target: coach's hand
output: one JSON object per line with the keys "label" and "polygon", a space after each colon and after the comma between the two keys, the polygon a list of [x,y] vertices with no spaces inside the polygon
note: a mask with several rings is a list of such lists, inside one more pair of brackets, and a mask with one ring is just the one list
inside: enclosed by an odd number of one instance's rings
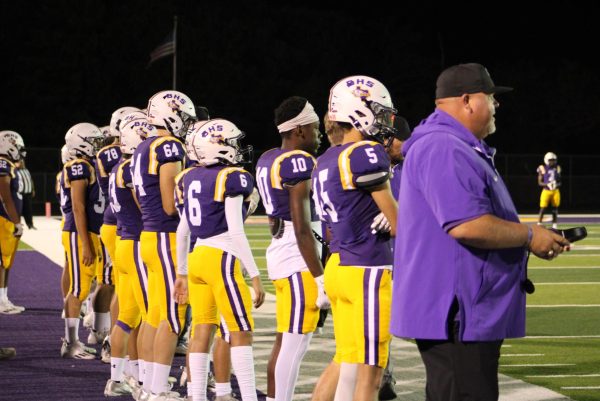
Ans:
{"label": "coach's hand", "polygon": [[252,280],[252,286],[255,294],[254,305],[257,309],[259,307],[263,304],[265,297],[265,292],[262,285],[262,280],[261,282],[260,276],[255,276]]}
{"label": "coach's hand", "polygon": [[529,246],[529,250],[542,259],[550,260],[555,258],[562,252],[570,250],[570,242],[560,235],[552,231],[541,226],[534,225],[530,227],[533,229],[533,234]]}
{"label": "coach's hand", "polygon": [[188,303],[188,282],[187,275],[178,275],[178,276],[174,284],[173,294],[172,294],[174,301],[181,305]]}

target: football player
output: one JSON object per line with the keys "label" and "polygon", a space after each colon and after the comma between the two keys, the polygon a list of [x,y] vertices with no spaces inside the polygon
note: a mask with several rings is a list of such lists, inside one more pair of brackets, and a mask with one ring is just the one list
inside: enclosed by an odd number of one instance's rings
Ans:
{"label": "football player", "polygon": [[[115,275],[118,284],[116,288],[119,301],[119,312],[117,321],[111,333],[111,379],[107,382],[104,392],[105,396],[117,396],[130,393],[134,388],[139,387],[139,361],[145,361],[145,357],[138,352],[136,341],[140,322],[146,322],[147,310],[147,270],[141,259],[139,237],[142,230],[142,217],[134,196],[130,166],[131,156],[138,145],[149,135],[151,136],[155,128],[149,124],[145,116],[132,119],[124,120],[119,129],[122,159],[111,171],[109,181],[110,208],[112,208],[118,224],[114,263]],[[125,371],[129,372],[132,378],[129,382],[125,380]],[[129,365],[127,368],[125,356],[129,355]]]}
{"label": "football player", "polygon": [[[87,342],[93,344],[103,342],[101,358],[103,362],[110,363],[110,341],[106,338],[114,325],[118,312],[117,300],[114,296],[117,283],[117,278],[113,270],[113,264],[115,253],[117,230],[117,221],[111,207],[106,207],[100,234],[105,260],[106,277],[110,282],[100,283],[96,292],[94,303],[94,319],[91,331]],[[103,134],[105,138],[104,145],[98,152],[96,156],[96,171],[102,195],[105,199],[105,204],[109,203],[108,187],[109,175],[115,165],[120,161],[121,153],[119,142],[119,125],[124,115],[137,110],[133,107],[121,107],[112,113],[110,124]]]}
{"label": "football player", "polygon": [[312,106],[305,98],[294,96],[283,101],[275,111],[275,121],[282,140],[281,147],[266,151],[257,161],[256,178],[261,196],[269,221],[273,238],[266,254],[269,277],[274,283],[276,290],[277,320],[277,334],[268,366],[268,400],[287,401],[292,400],[301,362],[307,350],[319,317],[319,308],[329,308],[329,300],[325,294],[323,268],[320,258],[320,246],[316,240],[313,231],[320,235],[321,229],[310,195],[310,177],[315,164],[315,155],[320,144],[319,119]]}
{"label": "football player", "polygon": [[14,131],[0,131],[0,138],[0,251],[1,255],[0,262],[0,314],[17,314],[23,312],[26,308],[15,305],[8,299],[8,283],[9,271],[13,263],[19,240],[23,232],[23,226],[20,222],[21,216],[22,201],[20,187],[20,182],[15,170],[15,163],[22,159],[24,148],[24,143],[22,137]]}
{"label": "football player", "polygon": [[69,291],[65,303],[65,337],[61,350],[61,356],[66,358],[87,359],[94,359],[94,355],[86,351],[78,339],[79,317],[82,301],[88,296],[94,275],[99,284],[106,280],[102,250],[99,234],[105,207],[105,200],[100,191],[95,171],[94,157],[103,139],[102,134],[96,125],[88,123],[79,123],[69,129],[65,137],[68,150],[76,158],[64,164],[62,182],[66,198],[64,205],[70,204],[70,210],[64,208],[65,214],[62,241],[67,254],[69,270]]}
{"label": "football player", "polygon": [[[216,118],[197,128],[191,135],[191,148],[201,166],[195,167],[183,177],[183,214],[177,231],[178,249],[178,276],[173,297],[179,302],[185,302],[189,298],[192,309],[192,335],[190,343],[189,364],[192,382],[192,398],[196,401],[206,400],[206,387],[209,363],[210,343],[221,318],[228,327],[231,347],[231,362],[237,378],[243,400],[257,400],[252,345],[253,318],[251,312],[252,302],[250,293],[242,275],[241,266],[246,270],[251,279],[255,295],[254,306],[259,307],[263,302],[265,296],[259,273],[243,228],[243,202],[253,191],[253,178],[248,172],[238,166],[251,150],[250,146],[242,148],[239,142],[244,135],[232,122]],[[196,239],[193,251],[187,255],[190,248],[190,237]]]}
{"label": "football player", "polygon": [[558,228],[557,223],[558,209],[561,199],[559,187],[561,186],[561,167],[557,163],[557,158],[556,154],[552,152],[547,152],[544,157],[544,164],[539,166],[537,169],[538,177],[538,185],[543,188],[540,197],[540,209],[538,221],[538,225],[541,225],[546,210],[550,205],[552,208],[552,228]]}
{"label": "football player", "polygon": [[334,85],[330,92],[328,115],[330,121],[344,132],[342,144],[328,149],[318,160],[312,175],[313,195],[319,216],[328,223],[339,249],[339,266],[327,265],[326,290],[334,306],[334,328],[336,336],[336,362],[341,363],[335,399],[374,399],[379,388],[383,369],[387,363],[390,337],[389,330],[391,299],[391,276],[392,254],[389,244],[390,234],[380,232],[372,233],[373,220],[381,211],[390,223],[392,237],[395,233],[397,205],[391,193],[389,183],[390,162],[383,145],[393,134],[392,118],[395,113],[389,91],[378,81],[368,76],[353,76],[342,79]]}
{"label": "football player", "polygon": [[132,157],[131,168],[135,192],[142,214],[143,230],[140,236],[142,258],[148,269],[149,289],[147,326],[143,333],[142,346],[144,355],[153,354],[145,363],[144,389],[151,392],[153,396],[162,394],[167,398],[169,390],[168,378],[179,334],[184,323],[187,304],[176,304],[172,297],[172,290],[176,275],[176,250],[175,241],[178,218],[173,195],[175,183],[174,178],[182,169],[185,157],[184,146],[178,138],[184,136],[188,127],[195,119],[195,108],[190,98],[181,92],[171,90],[160,92],[151,97],[148,104],[147,113],[148,122],[156,128],[156,133],[144,140],[136,149]]}

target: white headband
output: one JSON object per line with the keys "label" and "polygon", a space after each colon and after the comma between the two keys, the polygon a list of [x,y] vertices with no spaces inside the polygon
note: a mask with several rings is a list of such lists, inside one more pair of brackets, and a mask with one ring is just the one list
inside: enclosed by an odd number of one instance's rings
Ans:
{"label": "white headband", "polygon": [[307,101],[306,105],[300,114],[293,118],[277,126],[279,133],[290,131],[295,128],[299,126],[311,124],[319,121],[319,117],[315,112],[313,106]]}

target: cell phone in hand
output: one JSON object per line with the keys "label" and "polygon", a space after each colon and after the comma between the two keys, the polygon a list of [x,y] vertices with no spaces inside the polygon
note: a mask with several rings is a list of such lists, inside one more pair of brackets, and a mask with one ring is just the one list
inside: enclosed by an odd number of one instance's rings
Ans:
{"label": "cell phone in hand", "polygon": [[586,227],[583,226],[579,227],[575,227],[567,229],[550,229],[560,235],[567,240],[572,243],[573,242],[578,241],[587,237],[587,231]]}

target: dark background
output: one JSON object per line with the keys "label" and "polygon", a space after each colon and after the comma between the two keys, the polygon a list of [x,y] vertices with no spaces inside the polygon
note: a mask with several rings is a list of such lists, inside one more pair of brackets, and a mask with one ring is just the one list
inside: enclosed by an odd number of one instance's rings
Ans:
{"label": "dark background", "polygon": [[[600,156],[594,144],[600,128],[600,85],[598,55],[598,5],[578,6],[564,1],[525,10],[525,5],[492,9],[500,3],[449,3],[441,8],[426,0],[413,4],[370,2],[355,7],[345,2],[293,5],[271,4],[263,0],[238,4],[222,1],[69,1],[65,0],[18,2],[0,0],[0,129],[13,129],[23,136],[28,148],[43,148],[29,164],[32,170],[51,172],[59,168],[58,151],[70,126],[83,121],[107,126],[112,112],[122,106],[145,107],[149,96],[172,85],[172,57],[161,58],[148,68],[149,54],[171,31],[175,13],[179,19],[177,89],[189,95],[195,104],[207,106],[212,116],[230,119],[248,134],[249,141],[259,150],[278,145],[279,139],[273,123],[273,110],[285,98],[294,94],[307,97],[320,115],[326,110],[329,89],[336,81],[348,75],[363,74],[377,78],[388,87],[398,111],[414,126],[432,111],[436,77],[444,67],[463,62],[480,62],[488,68],[496,84],[515,87],[514,92],[499,97],[500,107],[496,116],[497,132],[486,140],[502,154],[531,154],[531,160],[521,166],[519,174],[533,176],[546,151],[555,151],[564,167],[568,157],[581,155]],[[583,173],[600,163],[587,160],[581,168]]]}

